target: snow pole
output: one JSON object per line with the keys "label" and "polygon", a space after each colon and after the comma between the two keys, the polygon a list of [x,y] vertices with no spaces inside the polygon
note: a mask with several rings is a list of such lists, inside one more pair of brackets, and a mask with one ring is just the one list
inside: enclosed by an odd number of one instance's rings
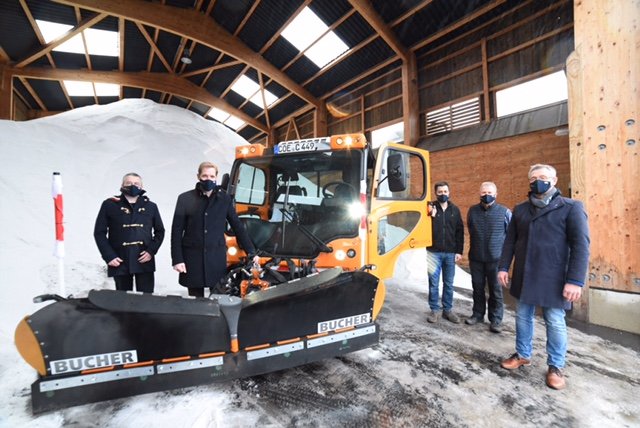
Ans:
{"label": "snow pole", "polygon": [[63,197],[62,190],[63,188],[61,176],[60,172],[53,172],[52,185],[52,195],[54,202],[55,226],[55,239],[54,255],[58,260],[59,293],[63,298],[66,294],[64,276],[64,257],[65,253],[64,248],[64,235],[63,212]]}

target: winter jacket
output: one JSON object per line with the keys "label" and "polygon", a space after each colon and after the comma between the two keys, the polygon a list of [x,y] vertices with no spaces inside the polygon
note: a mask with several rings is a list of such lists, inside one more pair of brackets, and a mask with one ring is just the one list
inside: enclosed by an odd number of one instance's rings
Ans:
{"label": "winter jacket", "polygon": [[208,197],[198,189],[200,185],[196,185],[196,189],[183,193],[178,197],[173,218],[171,236],[171,247],[172,265],[185,263],[187,272],[179,274],[179,283],[186,287],[194,288],[213,287],[226,273],[226,244],[224,234],[227,220],[235,233],[241,247],[249,254],[255,253],[255,249],[244,227],[236,213],[232,198],[224,192],[219,191]]}
{"label": "winter jacket", "polygon": [[436,215],[432,219],[432,245],[427,249],[432,252],[439,252],[461,254],[463,253],[464,235],[464,226],[459,208],[449,201],[447,208],[444,212],[439,202],[435,202]]}
{"label": "winter jacket", "polygon": [[512,219],[508,229],[499,264],[499,271],[508,271],[511,261],[515,258],[510,289],[510,294],[524,303],[544,307],[569,309],[572,305],[561,296],[566,283],[583,286],[586,278],[588,266],[590,238],[586,212],[581,202],[562,197],[558,191],[546,208],[536,209],[528,200],[514,207]]}
{"label": "winter jacket", "polygon": [[480,203],[469,208],[467,216],[467,225],[470,241],[469,260],[486,263],[496,262],[500,259],[502,248],[508,227],[512,214],[510,210],[501,204],[494,203],[486,208],[484,204]]}
{"label": "winter jacket", "polygon": [[124,261],[117,267],[108,266],[108,277],[122,275],[155,272],[155,257],[145,263],[137,262],[141,252],[145,250],[154,257],[163,242],[165,231],[157,205],[149,200],[147,196],[139,196],[135,204],[131,205],[123,194],[108,199],[103,202],[95,222],[94,233],[95,240],[103,259],[107,263],[118,257]]}

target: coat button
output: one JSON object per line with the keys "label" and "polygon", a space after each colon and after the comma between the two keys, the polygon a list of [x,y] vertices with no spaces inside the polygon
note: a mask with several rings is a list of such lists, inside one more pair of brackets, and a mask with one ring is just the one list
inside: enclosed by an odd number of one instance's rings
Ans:
{"label": "coat button", "polygon": [[205,213],[205,216],[208,216],[208,213]]}
{"label": "coat button", "polygon": [[207,230],[205,228],[204,233],[207,233]]}

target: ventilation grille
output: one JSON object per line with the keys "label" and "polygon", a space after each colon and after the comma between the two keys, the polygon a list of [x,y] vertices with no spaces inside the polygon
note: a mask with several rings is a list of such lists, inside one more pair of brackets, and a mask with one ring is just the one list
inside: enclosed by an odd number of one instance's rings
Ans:
{"label": "ventilation grille", "polygon": [[480,97],[467,100],[426,113],[426,129],[427,135],[432,135],[447,132],[480,123],[481,118],[480,111]]}

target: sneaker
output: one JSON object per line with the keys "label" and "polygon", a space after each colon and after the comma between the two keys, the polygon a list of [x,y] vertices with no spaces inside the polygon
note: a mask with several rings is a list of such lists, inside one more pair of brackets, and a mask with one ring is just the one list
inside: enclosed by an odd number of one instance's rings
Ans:
{"label": "sneaker", "polygon": [[452,311],[443,311],[443,318],[446,319],[451,322],[456,324],[460,323],[460,318]]}
{"label": "sneaker", "polygon": [[522,358],[516,353],[515,353],[506,359],[501,362],[501,367],[505,369],[511,370],[516,369],[522,366],[531,366],[531,359]]}
{"label": "sneaker", "polygon": [[475,325],[479,323],[483,323],[483,319],[478,318],[474,316],[471,316],[465,320],[465,323],[468,325]]}
{"label": "sneaker", "polygon": [[491,322],[489,330],[494,333],[501,333],[502,331],[502,327],[500,323],[495,322]]}
{"label": "sneaker", "polygon": [[430,323],[435,323],[439,321],[440,316],[439,312],[434,311],[432,310],[427,317],[427,321]]}
{"label": "sneaker", "polygon": [[553,366],[549,366],[548,371],[546,377],[546,385],[553,389],[560,390],[566,388],[566,382],[564,376],[559,368]]}

